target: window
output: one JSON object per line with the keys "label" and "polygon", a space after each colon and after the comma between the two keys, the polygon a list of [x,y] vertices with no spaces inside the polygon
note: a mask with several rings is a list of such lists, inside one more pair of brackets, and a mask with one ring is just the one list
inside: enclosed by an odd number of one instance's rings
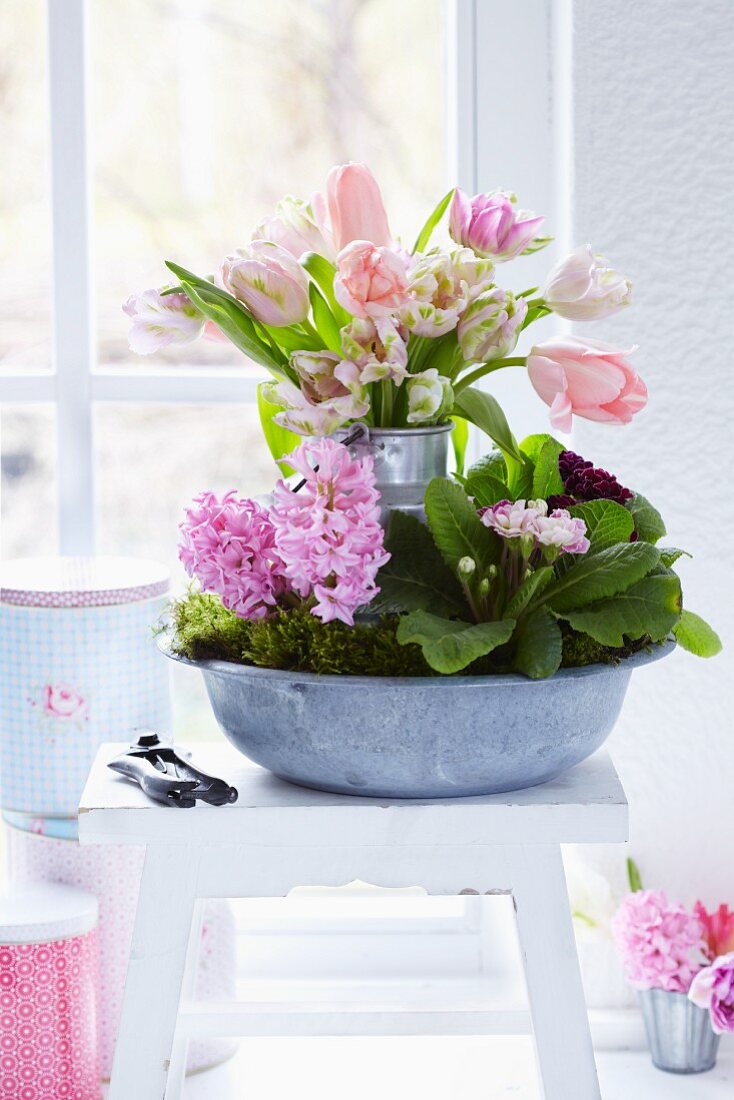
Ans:
{"label": "window", "polygon": [[[556,77],[547,64],[557,4],[533,0],[531,17],[495,0],[271,0],[125,0],[4,0],[0,13],[0,141],[14,153],[5,159],[0,180],[0,395],[2,422],[2,556],[100,551],[151,556],[170,563],[178,588],[184,579],[175,559],[176,527],[182,508],[198,489],[264,491],[275,472],[261,436],[254,402],[259,371],[225,345],[198,343],[190,349],[143,359],[130,355],[121,304],[131,292],[164,282],[166,257],[204,273],[244,240],[284,192],[308,196],[320,187],[331,163],[367,160],[380,181],[392,221],[409,240],[448,184],[458,181],[469,190],[513,184],[527,206],[550,211],[556,203],[554,166],[565,135],[547,124]],[[177,737],[190,740],[215,733],[198,675],[177,669]],[[530,432],[529,401],[502,394],[509,411]],[[476,914],[451,909],[451,920],[479,935]],[[505,51],[496,44],[522,33],[523,51]]]}

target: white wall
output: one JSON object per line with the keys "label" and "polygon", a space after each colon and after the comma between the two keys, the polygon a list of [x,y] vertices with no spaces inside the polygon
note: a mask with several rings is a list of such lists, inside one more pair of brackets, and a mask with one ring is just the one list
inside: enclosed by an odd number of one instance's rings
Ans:
{"label": "white wall", "polygon": [[[635,675],[621,721],[610,743],[630,799],[632,850],[649,885],[664,886],[683,900],[734,901],[734,726],[731,696],[734,685],[734,537],[732,475],[734,456],[734,356],[732,352],[734,205],[734,3],[730,0],[573,0],[573,238],[576,243],[588,240],[634,280],[634,306],[596,327],[593,334],[622,346],[640,344],[635,360],[651,391],[648,409],[627,429],[608,429],[578,420],[573,445],[653,500],[666,517],[670,543],[691,550],[695,560],[681,564],[686,603],[715,623],[728,649],[708,663],[681,652]],[[603,865],[621,868],[619,857],[604,852]]]}

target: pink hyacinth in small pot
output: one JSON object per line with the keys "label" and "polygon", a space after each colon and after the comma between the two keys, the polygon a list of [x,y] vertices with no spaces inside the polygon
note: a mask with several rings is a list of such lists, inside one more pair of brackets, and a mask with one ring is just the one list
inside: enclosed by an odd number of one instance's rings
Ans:
{"label": "pink hyacinth in small pot", "polygon": [[686,994],[694,977],[708,961],[708,950],[701,921],[681,904],[669,901],[665,891],[639,890],[626,896],[612,921],[612,932],[629,981],[638,990],[657,989]]}

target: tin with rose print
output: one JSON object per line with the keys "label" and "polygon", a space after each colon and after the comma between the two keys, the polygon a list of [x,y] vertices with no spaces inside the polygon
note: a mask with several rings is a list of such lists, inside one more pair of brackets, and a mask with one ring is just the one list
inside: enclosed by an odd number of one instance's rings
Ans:
{"label": "tin with rose print", "polygon": [[97,904],[94,896],[66,886],[46,884],[20,888],[0,897],[0,1096],[13,1100],[101,1100],[96,1021],[96,990],[98,963]]}
{"label": "tin with rose print", "polygon": [[42,815],[73,816],[98,744],[107,741],[128,741],[136,727],[153,728],[164,734],[170,730],[170,691],[165,659],[156,650],[152,628],[163,612],[170,581],[165,567],[150,561],[113,557],[79,558],[29,558],[3,563],[0,569],[0,803],[6,810]]}

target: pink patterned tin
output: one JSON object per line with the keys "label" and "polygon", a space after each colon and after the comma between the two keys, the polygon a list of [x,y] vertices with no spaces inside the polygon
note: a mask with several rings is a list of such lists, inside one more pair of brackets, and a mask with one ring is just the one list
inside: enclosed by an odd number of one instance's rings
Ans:
{"label": "pink patterned tin", "polygon": [[92,896],[63,885],[33,885],[0,898],[0,1096],[9,1100],[101,1100],[97,1039],[95,999],[98,969],[97,902]]}
{"label": "pink patterned tin", "polygon": [[38,815],[73,816],[98,744],[107,741],[129,741],[135,728],[150,727],[164,734],[171,730],[170,689],[167,662],[157,650],[152,630],[165,608],[169,574],[159,563],[125,558],[58,558],[29,558],[0,564],[0,805],[7,811]]}
{"label": "pink patterned tin", "polygon": [[[101,966],[98,987],[98,1023],[100,1066],[103,1077],[109,1077],[121,1010],[124,985],[145,848],[132,846],[80,846],[76,840],[60,839],[43,835],[41,819],[36,819],[38,832],[27,832],[14,828],[7,828],[9,873],[12,881],[20,883],[44,881],[70,884],[88,890],[97,897],[99,904],[99,940]],[[231,1000],[235,999],[236,943],[233,914],[228,902],[213,898],[205,903],[195,993],[198,1000]],[[237,1043],[229,1039],[193,1040],[189,1045],[187,1071],[192,1072],[221,1062],[235,1053]]]}

